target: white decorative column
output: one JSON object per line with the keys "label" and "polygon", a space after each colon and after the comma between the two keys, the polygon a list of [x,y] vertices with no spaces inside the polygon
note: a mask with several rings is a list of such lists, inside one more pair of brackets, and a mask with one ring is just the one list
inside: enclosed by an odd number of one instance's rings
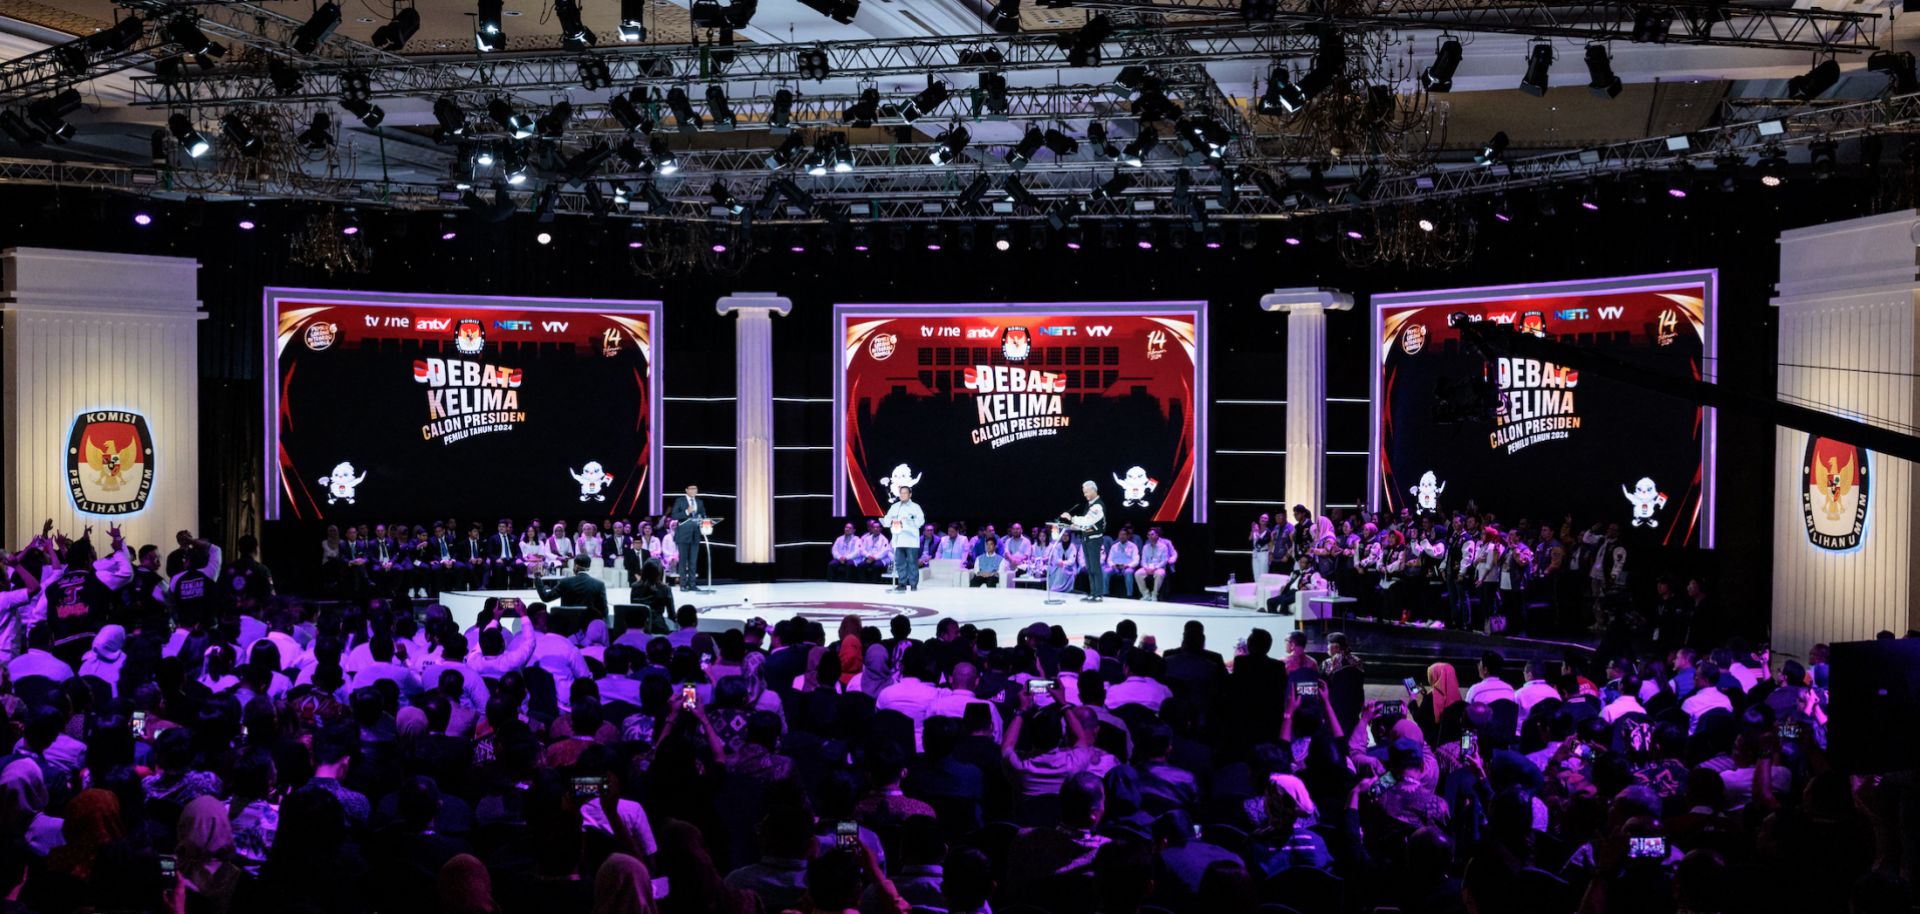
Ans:
{"label": "white decorative column", "polygon": [[1325,408],[1326,388],[1326,311],[1352,309],[1353,300],[1350,294],[1317,288],[1278,289],[1260,299],[1261,309],[1287,313],[1284,497],[1290,505],[1305,505],[1317,515],[1324,511]]}
{"label": "white decorative column", "polygon": [[719,314],[736,314],[736,518],[736,561],[747,564],[764,564],[773,562],[773,403],[772,315],[787,315],[793,307],[788,299],[769,292],[745,292],[722,297],[717,303]]}
{"label": "white decorative column", "polygon": [[[171,547],[175,530],[200,531],[199,500],[197,322],[206,317],[197,298],[197,262],[192,259],[21,247],[0,251],[0,320],[4,325],[3,375],[0,380],[0,486],[4,486],[4,543],[17,548],[38,533],[45,518],[73,537],[91,524],[96,548],[106,549],[108,525],[121,524],[128,544]],[[111,473],[106,456],[108,446],[113,452]]]}

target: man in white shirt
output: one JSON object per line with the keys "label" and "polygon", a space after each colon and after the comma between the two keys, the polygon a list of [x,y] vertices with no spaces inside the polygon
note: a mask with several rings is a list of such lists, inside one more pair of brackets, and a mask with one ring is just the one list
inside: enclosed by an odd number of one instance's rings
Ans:
{"label": "man in white shirt", "polygon": [[1638,699],[1640,681],[1637,675],[1629,673],[1622,676],[1618,681],[1619,696],[1603,708],[1600,715],[1601,719],[1610,724],[1627,714],[1637,713],[1644,716],[1647,712]]}
{"label": "man in white shirt", "polygon": [[884,532],[881,519],[869,519],[868,532],[862,537],[862,564],[859,579],[876,583],[891,564],[893,555],[892,538]]}
{"label": "man in white shirt", "polygon": [[1520,709],[1520,720],[1525,721],[1533,706],[1546,699],[1561,699],[1557,688],[1543,678],[1544,662],[1536,659],[1527,661],[1524,668],[1527,681],[1515,692],[1515,700]]}
{"label": "man in white shirt", "polygon": [[[956,665],[949,675],[950,689],[942,690],[928,707],[926,716],[942,716],[964,720],[968,706],[976,704],[987,705],[991,708],[991,703],[979,698],[974,691],[979,686],[979,670],[973,664],[963,662]],[[1002,724],[997,712],[988,715],[992,725],[995,740],[999,740]]]}
{"label": "man in white shirt", "polygon": [[24,553],[9,555],[4,549],[0,549],[0,657],[11,658],[24,649],[26,627],[25,620],[29,606],[41,599],[41,587],[37,577],[19,564],[19,560]]}
{"label": "man in white shirt", "polygon": [[1681,709],[1689,717],[1689,735],[1696,730],[1700,718],[1714,709],[1733,710],[1732,701],[1718,688],[1722,674],[1717,665],[1710,661],[1703,661],[1696,666],[1694,673],[1696,691],[1681,702]]}
{"label": "man in white shirt", "polygon": [[1764,647],[1757,651],[1748,650],[1743,644],[1735,643],[1732,648],[1733,660],[1723,671],[1723,675],[1729,674],[1739,681],[1743,692],[1750,692],[1759,684],[1769,678],[1769,664]]}
{"label": "man in white shirt", "polygon": [[926,520],[923,510],[913,500],[911,487],[901,486],[898,490],[898,500],[888,510],[882,519],[884,527],[889,534],[895,581],[892,591],[898,593],[917,589],[919,578],[920,531]]}
{"label": "man in white shirt", "polygon": [[26,678],[36,676],[43,677],[55,683],[64,682],[74,675],[73,668],[53,655],[50,650],[52,642],[50,625],[39,625],[29,628],[26,641],[28,648],[24,653],[8,662],[6,668],[10,681],[16,685]]}
{"label": "man in white shirt", "polygon": [[1147,651],[1135,650],[1127,652],[1124,663],[1126,678],[1108,689],[1105,704],[1108,709],[1116,710],[1125,705],[1132,704],[1141,705],[1157,715],[1161,706],[1173,694],[1167,686],[1147,676],[1148,667],[1153,663]]}
{"label": "man in white shirt", "polygon": [[1118,531],[1116,537],[1106,550],[1105,565],[1110,575],[1117,576],[1123,583],[1124,593],[1127,598],[1133,598],[1135,594],[1135,573],[1140,564],[1140,547],[1132,538],[1131,526],[1122,526]]}
{"label": "man in white shirt", "polygon": [[827,576],[830,581],[848,581],[855,577],[862,557],[861,540],[853,523],[844,524],[842,535],[835,539],[831,547]]}
{"label": "man in white shirt", "polygon": [[1177,554],[1170,540],[1163,538],[1159,529],[1155,527],[1148,530],[1146,541],[1141,547],[1138,569],[1135,573],[1135,579],[1139,587],[1142,599],[1149,602],[1157,601],[1169,568],[1177,559]]}
{"label": "man in white shirt", "polygon": [[512,641],[507,641],[509,631],[498,622],[490,622],[478,635],[479,654],[469,654],[466,663],[484,677],[497,679],[506,673],[522,670],[532,656],[536,634],[529,621],[522,617],[518,622],[518,632],[512,634]]}
{"label": "man in white shirt", "polygon": [[532,615],[529,621],[534,625],[536,632],[530,664],[545,670],[552,676],[559,707],[563,710],[570,708],[571,686],[575,679],[590,676],[590,670],[578,648],[565,636],[547,631],[548,615],[540,613]]}
{"label": "man in white shirt", "polygon": [[1000,542],[1000,551],[1009,572],[1009,577],[1017,576],[1032,558],[1035,551],[1033,541],[1025,535],[1022,525],[1016,522],[1011,525],[1008,537]]}
{"label": "man in white shirt", "polygon": [[917,752],[925,720],[929,715],[934,704],[945,692],[935,685],[936,677],[932,656],[923,647],[916,646],[907,648],[901,662],[901,677],[899,681],[880,690],[875,699],[875,710],[880,711],[893,710],[913,720]]}
{"label": "man in white shirt", "polygon": [[422,690],[421,681],[404,664],[394,659],[394,645],[390,636],[380,633],[369,642],[370,660],[356,672],[350,684],[353,689],[371,686],[377,680],[385,679],[393,681],[398,687],[403,698],[411,698]]}
{"label": "man in white shirt", "polygon": [[1498,700],[1515,700],[1515,691],[1511,685],[1503,681],[1500,677],[1504,669],[1504,659],[1498,652],[1488,651],[1483,653],[1478,668],[1481,679],[1468,690],[1465,697],[1466,702],[1489,704]]}

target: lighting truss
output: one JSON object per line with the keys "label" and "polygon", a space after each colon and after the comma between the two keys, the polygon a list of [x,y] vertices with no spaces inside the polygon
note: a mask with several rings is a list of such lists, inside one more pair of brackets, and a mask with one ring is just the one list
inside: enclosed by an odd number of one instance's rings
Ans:
{"label": "lighting truss", "polygon": [[[165,55],[170,42],[158,21],[147,21],[138,40],[128,50],[115,52],[86,52],[91,35],[83,37],[5,62],[0,62],[0,105],[12,106],[42,95],[51,95],[73,86],[129,69],[145,66]],[[85,53],[86,65],[81,72],[75,73],[67,62],[76,49]]]}

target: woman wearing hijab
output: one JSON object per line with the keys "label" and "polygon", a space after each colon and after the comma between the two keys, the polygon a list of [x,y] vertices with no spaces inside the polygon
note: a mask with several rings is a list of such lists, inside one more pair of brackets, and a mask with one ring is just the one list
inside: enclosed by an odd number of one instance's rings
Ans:
{"label": "woman wearing hijab", "polygon": [[848,684],[863,668],[864,651],[860,636],[861,625],[859,616],[849,614],[843,617],[838,630],[839,645],[837,654],[841,671],[839,679],[843,686]]}
{"label": "woman wearing hijab", "polygon": [[186,805],[179,821],[176,849],[178,870],[188,893],[188,911],[225,914],[244,875],[240,867],[231,862],[234,841],[224,805],[212,796],[201,796]]}
{"label": "woman wearing hijab", "polygon": [[44,857],[64,843],[62,819],[46,815],[44,811],[49,801],[47,786],[38,763],[30,759],[19,759],[0,769],[0,823],[8,839],[21,839],[36,857]]}
{"label": "woman wearing hijab", "polygon": [[127,635],[123,625],[108,624],[95,634],[91,649],[83,656],[79,671],[81,677],[91,676],[102,679],[117,696],[121,672],[126,660],[124,647]]}
{"label": "woman wearing hijab", "polygon": [[428,735],[429,721],[425,711],[419,707],[410,705],[400,709],[396,717],[396,732],[398,741],[402,747],[407,747]]}
{"label": "woman wearing hijab", "polygon": [[437,914],[498,914],[499,908],[493,897],[491,875],[480,859],[468,854],[460,854],[451,858],[442,867],[437,878]]}
{"label": "woman wearing hijab", "polygon": [[644,864],[634,857],[621,853],[609,855],[596,874],[591,914],[658,914],[658,908],[654,901],[650,874]]}
{"label": "woman wearing hijab", "polygon": [[1429,738],[1438,733],[1443,719],[1449,707],[1462,704],[1462,695],[1458,684],[1456,672],[1451,664],[1446,662],[1437,662],[1430,665],[1426,672],[1428,686],[1409,708],[1409,718],[1415,721]]}
{"label": "woman wearing hijab", "polygon": [[48,871],[59,875],[82,881],[87,880],[101,847],[125,835],[118,797],[112,792],[96,788],[82,791],[66,807],[66,817],[62,826],[63,844],[48,855]]}
{"label": "woman wearing hijab", "polygon": [[888,667],[889,653],[884,645],[877,643],[864,650],[863,666],[858,678],[858,690],[877,699],[877,694],[891,682]]}
{"label": "woman wearing hijab", "polygon": [[572,636],[571,640],[583,656],[603,665],[605,661],[604,654],[609,642],[608,624],[602,619],[595,618],[589,621],[582,631]]}

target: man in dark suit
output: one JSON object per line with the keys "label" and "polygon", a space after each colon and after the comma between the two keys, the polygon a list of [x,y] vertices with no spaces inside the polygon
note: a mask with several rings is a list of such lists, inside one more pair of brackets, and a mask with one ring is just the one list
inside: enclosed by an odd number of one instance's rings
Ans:
{"label": "man in dark suit", "polygon": [[572,574],[552,584],[536,580],[535,585],[541,600],[564,607],[585,607],[588,619],[607,619],[608,603],[605,584],[591,574],[592,558],[587,556],[574,556]]}
{"label": "man in dark suit", "polygon": [[520,566],[511,521],[503,518],[498,524],[496,532],[486,543],[485,563],[487,568],[484,585],[488,589],[505,589],[514,587]]}
{"label": "man in dark suit", "polygon": [[455,555],[460,564],[460,578],[464,587],[475,589],[482,588],[488,564],[488,542],[483,536],[478,523],[469,524],[465,537],[456,544]]}
{"label": "man in dark suit", "polygon": [[699,497],[698,486],[688,484],[684,494],[676,499],[669,516],[676,524],[673,536],[678,555],[678,569],[680,588],[686,591],[697,591],[700,556],[697,550],[699,520],[707,517],[704,503]]}
{"label": "man in dark suit", "polygon": [[1231,730],[1245,746],[1276,739],[1285,711],[1285,698],[1290,687],[1284,662],[1270,656],[1273,640],[1270,632],[1256,627],[1247,637],[1247,654],[1236,658],[1227,686],[1229,705],[1239,723]]}

